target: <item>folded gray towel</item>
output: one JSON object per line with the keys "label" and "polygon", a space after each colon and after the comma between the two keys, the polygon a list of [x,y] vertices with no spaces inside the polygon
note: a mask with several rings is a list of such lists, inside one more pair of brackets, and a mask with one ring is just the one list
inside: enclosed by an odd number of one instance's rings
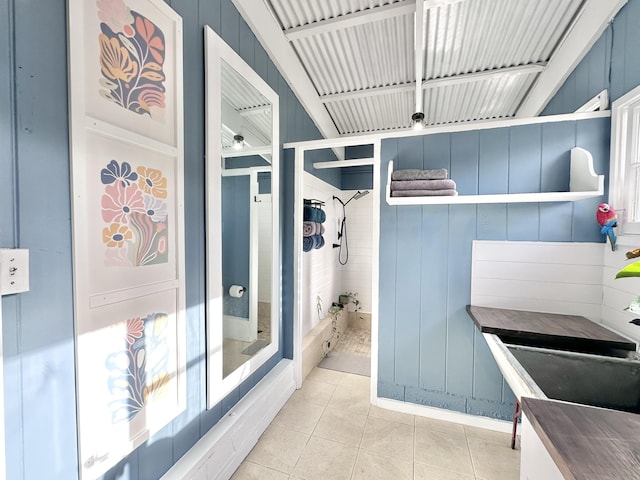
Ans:
{"label": "folded gray towel", "polygon": [[406,190],[456,190],[456,185],[454,181],[450,179],[442,179],[440,180],[419,180],[391,181],[390,187],[391,191]]}
{"label": "folded gray towel", "polygon": [[391,194],[392,197],[410,197],[433,196],[457,196],[458,192],[455,190],[449,189],[443,190],[400,190],[392,191]]}
{"label": "folded gray towel", "polygon": [[447,169],[441,169],[422,170],[418,169],[403,169],[392,172],[391,180],[431,180],[444,179],[448,178],[448,174]]}

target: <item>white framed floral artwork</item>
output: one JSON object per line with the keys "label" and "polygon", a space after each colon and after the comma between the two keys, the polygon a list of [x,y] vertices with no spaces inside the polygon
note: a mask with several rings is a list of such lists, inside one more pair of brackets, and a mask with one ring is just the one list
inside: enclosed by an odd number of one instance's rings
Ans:
{"label": "white framed floral artwork", "polygon": [[78,422],[82,427],[79,433],[83,452],[81,469],[84,477],[97,478],[172,419],[183,409],[186,377],[183,330],[179,317],[178,290],[169,290],[91,309],[77,344],[77,357],[82,360],[77,366],[79,407]]}
{"label": "white framed floral artwork", "polygon": [[99,478],[184,410],[186,394],[184,239],[184,205],[182,77],[182,18],[162,0],[68,0],[69,32],[69,76],[73,234],[76,371],[80,475],[83,480]]}
{"label": "white framed floral artwork", "polygon": [[173,16],[166,14],[168,6],[146,0],[86,0],[83,6],[83,36],[84,56],[88,61],[84,63],[84,92],[87,116],[119,126],[169,145],[177,146],[176,108],[181,99],[177,94],[176,77],[180,55],[178,51],[178,24]]}

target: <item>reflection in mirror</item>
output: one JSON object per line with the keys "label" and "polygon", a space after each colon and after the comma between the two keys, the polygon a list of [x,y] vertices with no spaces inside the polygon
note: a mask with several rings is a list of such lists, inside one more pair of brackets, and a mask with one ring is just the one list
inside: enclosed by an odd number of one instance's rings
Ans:
{"label": "reflection in mirror", "polygon": [[278,350],[279,268],[277,230],[277,196],[278,136],[277,125],[278,97],[258,75],[231,49],[207,27],[207,214],[208,288],[207,319],[209,402],[210,408]]}

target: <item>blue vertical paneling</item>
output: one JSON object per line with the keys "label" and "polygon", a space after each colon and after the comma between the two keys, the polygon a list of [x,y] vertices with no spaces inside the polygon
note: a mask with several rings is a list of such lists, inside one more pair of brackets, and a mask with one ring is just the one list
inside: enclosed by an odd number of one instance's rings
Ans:
{"label": "blue vertical paneling", "polygon": [[[575,122],[560,122],[558,123],[546,124],[542,126],[541,179],[541,192],[569,191],[569,177],[571,150],[575,145],[575,132],[576,126]],[[572,229],[573,203],[540,203],[539,208],[540,216],[539,239],[543,241],[571,241],[572,235]]]}
{"label": "blue vertical paneling", "polygon": [[[395,293],[396,303],[395,307],[396,329],[396,337],[395,354],[396,364],[395,375],[396,383],[406,385],[418,385],[420,356],[420,302],[415,301],[420,295],[421,265],[421,206],[408,206],[397,210],[396,217],[396,225],[397,233],[396,246],[397,250],[396,259],[398,265],[403,265],[402,269],[396,270]],[[423,168],[423,142],[421,137],[410,137],[399,143],[394,169]]]}
{"label": "blue vertical paneling", "polygon": [[[447,309],[448,313],[447,334],[447,349],[446,392],[468,396],[472,395],[473,345],[474,325],[469,319],[465,309],[470,302],[471,280],[471,264],[472,242],[475,236],[476,228],[476,205],[450,205],[449,210],[449,217],[448,234],[449,238],[447,282],[448,286]],[[454,160],[452,156],[452,171],[454,171]]]}
{"label": "blue vertical paneling", "polygon": [[[478,194],[494,194],[507,193],[508,189],[509,163],[509,129],[504,128],[493,130],[480,131],[478,190]],[[477,224],[477,238],[500,240],[506,239],[507,208],[505,204],[481,204],[477,206],[478,219]]]}
{"label": "blue vertical paneling", "polygon": [[437,134],[435,135],[428,135],[423,137],[423,156],[424,154],[423,168],[428,169],[437,169],[444,168],[450,171],[451,165],[451,150],[450,146],[451,138],[451,134]]}
{"label": "blue vertical paneling", "polygon": [[478,330],[474,328],[473,386],[472,396],[477,399],[483,399],[497,401],[502,401],[502,384],[503,378],[499,370],[492,354],[483,336]]}
{"label": "blue vertical paneling", "polygon": [[[625,68],[626,70],[625,60],[627,40],[628,18],[628,3],[619,13],[611,26],[612,36],[610,87],[610,99],[612,101],[621,96],[627,91],[625,84]],[[634,29],[633,25],[629,28]]]}
{"label": "blue vertical paneling", "polygon": [[477,194],[478,182],[479,142],[479,132],[474,131],[462,132],[455,135],[455,141],[451,141],[451,159],[450,176],[456,182],[458,193],[466,195],[470,195]]}
{"label": "blue vertical paneling", "polygon": [[447,304],[445,300],[448,294],[448,286],[445,275],[448,269],[448,257],[444,253],[448,251],[449,241],[447,225],[449,206],[426,206],[422,208],[422,216],[420,282],[421,290],[418,297],[412,301],[420,306],[421,317],[420,330],[420,371],[419,386],[425,389],[443,391],[445,387],[447,322]]}
{"label": "blue vertical paneling", "polygon": [[479,204],[477,207],[477,240],[507,240],[507,204]]}
{"label": "blue vertical paneling", "polygon": [[[406,206],[389,207],[384,200],[381,204],[380,262],[379,395],[391,398],[475,414],[507,419],[511,416],[514,396],[504,381],[483,339],[477,332],[466,312],[466,305],[470,302],[472,241],[478,239],[538,241],[540,231],[561,241],[592,241],[585,227],[572,235],[576,222],[584,226],[586,219],[575,219],[569,203],[544,204],[545,221],[553,222],[553,215],[563,216],[565,224],[556,231],[539,225],[538,204],[507,204],[482,205]],[[577,142],[594,153],[596,169],[606,168],[609,122],[607,118],[587,121],[557,123],[423,136],[422,140],[423,168],[449,167],[452,176],[467,193],[533,192],[568,189],[568,152]],[[421,149],[415,137],[383,140],[383,159],[394,158],[399,168],[421,168],[415,157]],[[414,262],[420,259],[418,300],[413,290],[416,274]],[[412,302],[419,303],[420,323],[417,330],[412,320],[416,309]],[[419,347],[409,339],[417,331],[420,336]],[[415,361],[419,361],[419,380],[415,383]],[[381,176],[386,179],[386,163],[383,161]],[[413,240],[419,234],[420,242]]]}
{"label": "blue vertical paneling", "polygon": [[[395,315],[396,319],[396,343],[395,348],[396,368],[395,377],[397,383],[405,385],[418,385],[420,354],[420,303],[418,299],[421,292],[421,250],[422,244],[420,214],[422,206],[409,206],[398,209],[396,216],[397,222],[397,245],[396,262],[403,267],[396,271],[395,291],[396,303]],[[441,225],[434,227],[440,229]]]}
{"label": "blue vertical paneling", "polygon": [[636,0],[630,0],[626,6],[627,24],[624,53],[624,92],[628,91],[640,84],[640,62],[638,62],[638,47],[640,44],[640,29],[638,28],[640,16],[640,2]]}
{"label": "blue vertical paneling", "polygon": [[[199,18],[198,23],[200,25],[208,25],[216,32],[221,32],[222,9],[221,0],[209,0],[205,1],[197,1]],[[172,7],[182,15],[182,12],[190,10],[185,4],[185,0],[174,0]],[[202,39],[204,34],[202,29],[194,28],[192,33],[199,34]],[[183,16],[183,28],[186,24],[187,17]],[[192,5],[197,2],[190,1],[192,2],[186,2]],[[186,46],[186,31],[185,33],[185,48]]]}
{"label": "blue vertical paneling", "polygon": [[[67,119],[66,8],[64,0],[57,0],[44,3],[15,2],[15,38],[17,133],[17,150],[20,155],[17,178],[18,232],[19,247],[30,249],[30,292],[19,295],[19,311],[18,348],[20,363],[22,412],[28,412],[22,419],[23,450],[21,459],[7,458],[8,462],[22,461],[25,478],[69,479],[75,477],[77,469],[76,451],[67,447],[76,444],[75,419],[75,402],[72,283],[68,131]],[[46,19],[47,28],[33,28],[36,18]],[[52,408],[43,408],[43,398]],[[7,416],[11,417],[18,412],[8,411]]]}
{"label": "blue vertical paneling", "polygon": [[[255,41],[254,46],[254,69],[262,79],[266,81],[268,72],[268,56],[266,52],[262,46],[258,41]],[[287,111],[286,107],[283,107],[283,102],[286,98],[286,95],[281,95],[280,99],[280,103],[281,113]],[[283,89],[283,85],[280,85],[280,93]],[[281,128],[281,132],[285,130]]]}
{"label": "blue vertical paneling", "polygon": [[394,160],[394,170],[405,169],[416,169],[414,168],[423,169],[423,141],[421,137],[417,136],[415,137],[409,137],[400,142],[399,141],[397,154]]}
{"label": "blue vertical paneling", "polygon": [[[541,160],[541,124],[514,127],[510,128],[509,163],[509,193],[517,193],[540,192]],[[534,240],[538,239],[539,217],[538,204],[508,204],[507,209],[507,240]]]}
{"label": "blue vertical paneling", "polygon": [[[576,137],[576,144],[590,151],[594,160],[594,171],[599,174],[608,174],[609,170],[608,166],[610,135],[610,119],[605,117],[600,119],[586,120],[577,124]],[[582,240],[595,242],[604,241],[604,236],[600,234],[600,228],[595,218],[597,207],[607,197],[603,196],[588,199],[575,203],[573,218],[573,236]]]}
{"label": "blue vertical paneling", "polygon": [[640,31],[637,27],[640,17],[640,0],[629,0],[627,4],[619,11],[614,20],[607,28],[584,57],[550,101],[543,111],[543,115],[569,113],[574,111],[604,89],[608,89],[610,100],[614,101],[640,83],[640,64],[637,60],[638,45],[640,45]]}
{"label": "blue vertical paneling", "polygon": [[479,132],[479,161],[478,194],[500,194],[507,193],[509,184],[509,129],[504,128],[500,129],[487,130]]}
{"label": "blue vertical paneling", "polygon": [[[30,248],[31,292],[3,298],[5,405],[8,479],[75,479],[78,471],[76,443],[75,390],[71,242],[67,93],[66,24],[66,1],[56,0],[43,3],[0,0],[0,198],[0,244]],[[184,51],[185,205],[187,364],[187,391],[185,411],[105,475],[105,479],[133,480],[159,477],[222,417],[222,413],[233,405],[280,360],[285,349],[292,355],[291,294],[283,290],[284,317],[283,349],[220,403],[209,411],[205,407],[205,370],[204,185],[204,96],[203,25],[210,25],[279,92],[281,100],[281,139],[302,140],[296,133],[296,121],[307,126],[299,134],[309,139],[320,136],[286,83],[244,23],[230,0],[168,1],[183,18]],[[282,174],[283,212],[292,209],[293,170]],[[291,291],[292,261],[283,257],[284,282]],[[283,246],[292,235],[292,229],[284,227]]]}
{"label": "blue vertical paneling", "polygon": [[540,192],[541,161],[541,147],[542,127],[538,124],[512,127],[509,130],[510,139],[509,150],[509,193],[517,193]]}
{"label": "blue vertical paneling", "polygon": [[220,0],[221,7],[220,14],[220,19],[221,23],[220,28],[217,32],[221,37],[234,51],[238,52],[240,44],[240,25],[241,19],[240,15],[234,6],[231,0]]}
{"label": "blue vertical paneling", "polygon": [[186,349],[187,371],[187,384],[186,409],[173,423],[174,435],[172,458],[176,462],[200,437],[200,413],[204,408],[206,368],[205,361],[201,354],[205,349],[205,338],[203,320],[205,314],[205,302],[204,283],[205,269],[204,246],[205,231],[204,224],[200,219],[204,217],[204,182],[205,174],[204,151],[204,124],[200,119],[204,117],[204,101],[193,92],[204,92],[204,63],[198,60],[204,58],[203,28],[184,28],[185,25],[203,25],[207,22],[215,25],[220,13],[220,4],[216,1],[195,3],[188,0],[172,0],[172,7],[183,17],[183,64],[192,66],[184,71],[183,77],[184,95],[184,168],[185,184],[190,187],[184,189],[185,215],[185,250],[190,253],[185,256]]}
{"label": "blue vertical paneling", "polygon": [[[13,0],[0,0],[0,173],[0,218],[0,246],[7,248],[16,246],[15,209],[6,208],[14,204],[15,184],[15,169],[17,165],[15,154],[15,117],[8,112],[14,112],[14,71],[13,56],[14,52],[13,33]],[[12,439],[5,442],[6,457],[11,460],[7,462],[7,478],[23,478],[23,438],[22,423],[23,413],[21,395],[15,394],[21,391],[19,340],[19,317],[17,295],[0,297],[0,307],[3,311],[2,328],[4,380],[3,390],[4,398],[4,411],[0,413],[4,415],[5,423],[5,439]]]}
{"label": "blue vertical paneling", "polygon": [[[380,244],[379,267],[379,310],[378,381],[390,384],[395,383],[395,338],[396,304],[395,293],[397,238],[396,221],[397,207],[388,205],[382,197],[380,203]],[[381,158],[386,160],[381,161],[381,178],[387,178],[389,164],[388,160],[397,158],[398,152],[398,139],[382,140],[381,147]],[[375,193],[382,196],[382,191]]]}
{"label": "blue vertical paneling", "polygon": [[254,65],[255,61],[255,44],[258,43],[254,34],[244,20],[241,18],[239,32],[239,48],[238,52],[245,62],[246,62],[250,65]]}

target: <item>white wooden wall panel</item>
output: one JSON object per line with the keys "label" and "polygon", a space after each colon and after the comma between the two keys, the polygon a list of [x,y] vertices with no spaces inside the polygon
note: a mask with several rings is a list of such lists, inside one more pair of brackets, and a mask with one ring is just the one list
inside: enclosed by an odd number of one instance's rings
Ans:
{"label": "white wooden wall panel", "polygon": [[473,246],[471,301],[473,305],[580,315],[599,322],[601,318],[603,292],[601,276],[603,268],[603,244],[594,243],[541,242],[483,241],[474,241]]}
{"label": "white wooden wall panel", "polygon": [[[332,200],[333,195],[340,196],[340,190],[304,171],[303,178],[303,197],[307,199],[317,199],[325,202],[323,209],[326,214],[326,220],[323,224],[325,231],[324,235],[325,245],[321,248],[302,253],[302,285],[303,291],[301,296],[302,308],[302,336],[306,335],[327,315],[333,301],[338,302],[338,296],[342,290],[342,282],[340,266],[338,262],[338,249],[333,249],[331,244],[337,241],[338,221],[342,214],[342,207],[338,202]],[[316,301],[319,296],[322,301],[322,314],[318,316]]]}
{"label": "white wooden wall panel", "polygon": [[604,254],[604,263],[602,279],[603,289],[602,321],[604,325],[640,343],[640,326],[628,323],[635,318],[640,318],[640,316],[624,310],[636,297],[640,296],[640,278],[626,278],[614,279],[619,269],[639,259],[626,259],[625,252],[640,247],[640,237],[636,241],[633,236],[619,237],[617,250],[613,253],[608,245],[603,246]]}
{"label": "white wooden wall panel", "polygon": [[[372,255],[373,233],[373,193],[356,200],[351,201],[346,208],[348,240],[349,256],[347,264],[341,267],[342,273],[342,291],[358,293],[362,312],[372,312]],[[339,193],[341,200],[346,201],[355,194],[358,190],[346,190]]]}

